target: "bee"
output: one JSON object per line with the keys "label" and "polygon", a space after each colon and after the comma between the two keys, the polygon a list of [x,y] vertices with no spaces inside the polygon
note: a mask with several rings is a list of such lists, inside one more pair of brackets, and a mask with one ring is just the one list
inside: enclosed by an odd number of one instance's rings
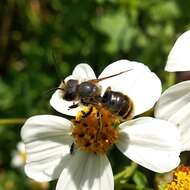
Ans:
{"label": "bee", "polygon": [[[83,82],[79,84],[79,82],[78,80],[70,79],[59,88],[59,89],[63,90],[63,99],[67,100],[68,101],[78,101],[85,106],[89,105],[89,104],[94,102],[92,101],[98,101],[101,95],[101,87],[95,81],[91,80]],[[70,107],[70,108],[74,108],[78,106],[78,104]]]}
{"label": "bee", "polygon": [[[101,86],[98,85],[98,81],[99,82],[106,79],[117,76],[126,72],[130,71],[131,70],[126,70],[110,76],[98,79],[94,79],[83,82],[79,84],[79,80],[71,79],[66,82],[62,82],[61,86],[58,89],[63,91],[63,99],[67,100],[68,101],[74,101],[72,102],[79,101],[82,105],[86,106],[90,105],[97,106],[104,106],[110,111],[114,114],[118,115],[122,120],[126,120],[131,114],[133,109],[133,105],[132,102],[128,96],[120,92],[115,91],[111,90],[111,87],[108,87],[104,93],[102,97],[101,94]],[[70,109],[75,108],[79,106],[79,103],[75,104],[75,103],[68,108]]]}

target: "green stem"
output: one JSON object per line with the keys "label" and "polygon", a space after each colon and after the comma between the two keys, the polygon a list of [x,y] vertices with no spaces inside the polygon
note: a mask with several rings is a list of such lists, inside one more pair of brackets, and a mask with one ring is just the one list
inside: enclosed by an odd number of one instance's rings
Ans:
{"label": "green stem", "polygon": [[132,177],[132,175],[136,169],[138,165],[136,163],[132,162],[131,165],[132,166],[127,167],[122,171],[114,176],[114,180],[117,181],[123,178],[129,178],[131,175]]}
{"label": "green stem", "polygon": [[[131,184],[127,183],[127,181],[133,174],[137,168],[139,166],[136,163],[132,162],[130,166],[127,167],[122,171],[114,176],[115,183],[117,187],[118,190],[120,190],[124,188],[125,189],[132,190],[136,190],[138,189],[137,185],[133,184]],[[143,190],[153,190],[153,189],[148,187],[144,187]]]}
{"label": "green stem", "polygon": [[0,125],[13,125],[22,124],[27,120],[24,118],[9,118],[7,119],[0,119]]}
{"label": "green stem", "polygon": [[167,74],[166,82],[167,88],[175,84],[176,80],[176,73],[171,73],[173,72]]}

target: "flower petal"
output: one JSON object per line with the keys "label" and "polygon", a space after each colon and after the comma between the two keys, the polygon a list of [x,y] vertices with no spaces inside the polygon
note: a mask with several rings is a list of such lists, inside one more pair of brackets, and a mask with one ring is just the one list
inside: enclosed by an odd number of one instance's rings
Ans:
{"label": "flower petal", "polygon": [[104,155],[97,155],[95,154],[78,151],[79,152],[75,152],[72,158],[69,162],[67,166],[63,171],[58,181],[57,185],[56,190],[61,190],[65,189],[70,190],[103,190],[107,189],[112,190],[114,189],[114,183],[112,170],[109,162],[106,156]]}
{"label": "flower petal", "polygon": [[177,40],[174,45],[169,54],[167,62],[165,69],[165,70],[170,72],[181,71],[189,71],[190,69],[190,52],[189,54],[190,48],[190,31],[187,31],[181,35]]}
{"label": "flower petal", "polygon": [[166,90],[162,95],[157,104],[155,108],[155,117],[158,118],[167,120],[174,123],[179,127],[181,134],[181,145],[182,150],[190,150],[190,122],[190,81],[185,81],[171,87]]}
{"label": "flower petal", "polygon": [[67,162],[68,158],[70,155],[70,147],[72,143],[72,139],[70,135],[71,126],[71,122],[63,118],[55,116],[49,115],[38,115],[40,116],[35,116],[28,119],[24,125],[21,131],[21,136],[26,146],[26,151],[27,157],[25,169],[26,174],[37,181],[47,181],[58,178],[58,177],[62,171],[64,166]]}
{"label": "flower petal", "polygon": [[90,66],[90,65],[83,63],[79,64],[74,68],[74,69],[72,73],[72,75],[70,75],[63,80],[66,82],[71,79],[74,79],[79,81],[79,83],[89,80],[94,79],[96,79],[96,76],[93,70]]}
{"label": "flower petal", "polygon": [[21,153],[24,153],[25,151],[25,145],[21,140],[19,143],[18,141],[17,147],[17,151]]}
{"label": "flower petal", "polygon": [[23,168],[25,163],[25,161],[19,153],[14,152],[12,156],[11,165],[13,168]]}
{"label": "flower petal", "polygon": [[83,109],[82,105],[79,105],[78,107],[70,109],[69,107],[73,105],[73,104],[77,104],[79,102],[77,101],[67,101],[63,99],[63,94],[62,90],[56,90],[56,91],[52,96],[50,100],[50,105],[57,111],[63,114],[71,116],[76,116],[78,112],[82,110]]}
{"label": "flower petal", "polygon": [[[70,109],[69,107],[73,105],[73,103],[77,104],[79,102],[77,101],[67,101],[63,99],[63,90],[56,90],[54,94],[52,96],[50,100],[50,105],[57,111],[63,114],[72,116],[76,116],[77,113],[81,110],[82,110],[82,106],[80,105],[79,107]],[[66,82],[71,79],[74,79],[79,81],[79,83],[89,80],[94,79],[96,79],[96,76],[94,72],[91,67],[87,64],[85,64],[84,63],[76,66],[73,71],[72,75],[70,75],[67,77],[66,77],[64,81]]]}
{"label": "flower petal", "polygon": [[82,64],[77,65],[74,69],[72,75],[74,78],[75,79],[79,80],[79,83],[89,80],[94,79],[96,79],[96,76],[92,68],[87,64],[82,63]]}
{"label": "flower petal", "polygon": [[121,124],[121,135],[119,140],[116,145],[122,153],[135,162],[151,170],[156,172],[161,173],[167,172],[177,167],[180,161],[179,156],[180,152],[179,137],[179,133],[177,129],[173,124],[166,121],[152,118],[148,117],[143,117],[138,119],[132,120]]}
{"label": "flower petal", "polygon": [[109,65],[105,68],[99,77],[100,78],[101,78],[117,74],[123,71],[129,71],[122,74],[103,80],[98,83],[102,86],[102,92],[104,93],[106,89],[110,86],[113,91],[117,91],[121,92],[130,97],[134,104],[135,109],[134,111],[134,115],[137,115],[142,113],[148,110],[153,107],[153,106],[160,96],[161,92],[161,83],[159,78],[152,72],[148,69],[148,67],[141,63],[128,61],[129,60],[120,60]]}

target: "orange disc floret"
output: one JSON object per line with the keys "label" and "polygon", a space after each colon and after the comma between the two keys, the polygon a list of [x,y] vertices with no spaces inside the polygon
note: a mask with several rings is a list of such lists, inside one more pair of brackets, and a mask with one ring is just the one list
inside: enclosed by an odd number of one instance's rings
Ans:
{"label": "orange disc floret", "polygon": [[72,135],[74,138],[74,142],[77,146],[79,148],[82,150],[95,153],[100,154],[106,153],[110,146],[114,144],[117,141],[118,137],[118,130],[117,126],[119,125],[119,121],[117,117],[114,115],[108,110],[102,107],[97,108],[90,106],[81,111],[77,116],[75,120],[73,120],[73,124]]}
{"label": "orange disc floret", "polygon": [[173,178],[172,182],[171,182],[166,185],[164,190],[190,190],[190,167],[185,166],[181,165],[183,166],[178,167],[174,173],[173,174]]}

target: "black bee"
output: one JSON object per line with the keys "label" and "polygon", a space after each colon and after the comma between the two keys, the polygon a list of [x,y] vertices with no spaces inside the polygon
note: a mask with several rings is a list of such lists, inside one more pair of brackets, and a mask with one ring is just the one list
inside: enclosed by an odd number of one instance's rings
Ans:
{"label": "black bee", "polygon": [[[101,106],[105,106],[108,109],[114,114],[119,115],[122,119],[126,119],[131,114],[133,106],[131,101],[128,96],[127,96],[120,92],[112,91],[110,86],[109,86],[103,95],[102,97],[101,94],[101,88],[98,84],[98,82],[107,79],[124,73],[129,71],[131,70],[127,70],[110,76],[99,79],[90,80],[83,82],[79,84],[78,80],[71,79],[66,82],[67,83],[63,82],[59,88],[56,88],[63,91],[63,99],[67,100],[68,101],[79,101],[82,105],[86,106],[91,105],[97,106],[97,105]],[[70,109],[78,107],[78,104],[74,104],[68,108],[70,108]]]}
{"label": "black bee", "polygon": [[[84,105],[88,105],[94,101],[99,99],[101,94],[101,90],[100,86],[98,86],[97,82],[96,82],[92,80],[86,81],[79,84],[78,80],[70,79],[65,84],[64,83],[60,89],[62,89],[64,93],[63,94],[63,99],[67,100],[68,101],[79,101]],[[74,105],[70,107],[72,108],[79,105]]]}

